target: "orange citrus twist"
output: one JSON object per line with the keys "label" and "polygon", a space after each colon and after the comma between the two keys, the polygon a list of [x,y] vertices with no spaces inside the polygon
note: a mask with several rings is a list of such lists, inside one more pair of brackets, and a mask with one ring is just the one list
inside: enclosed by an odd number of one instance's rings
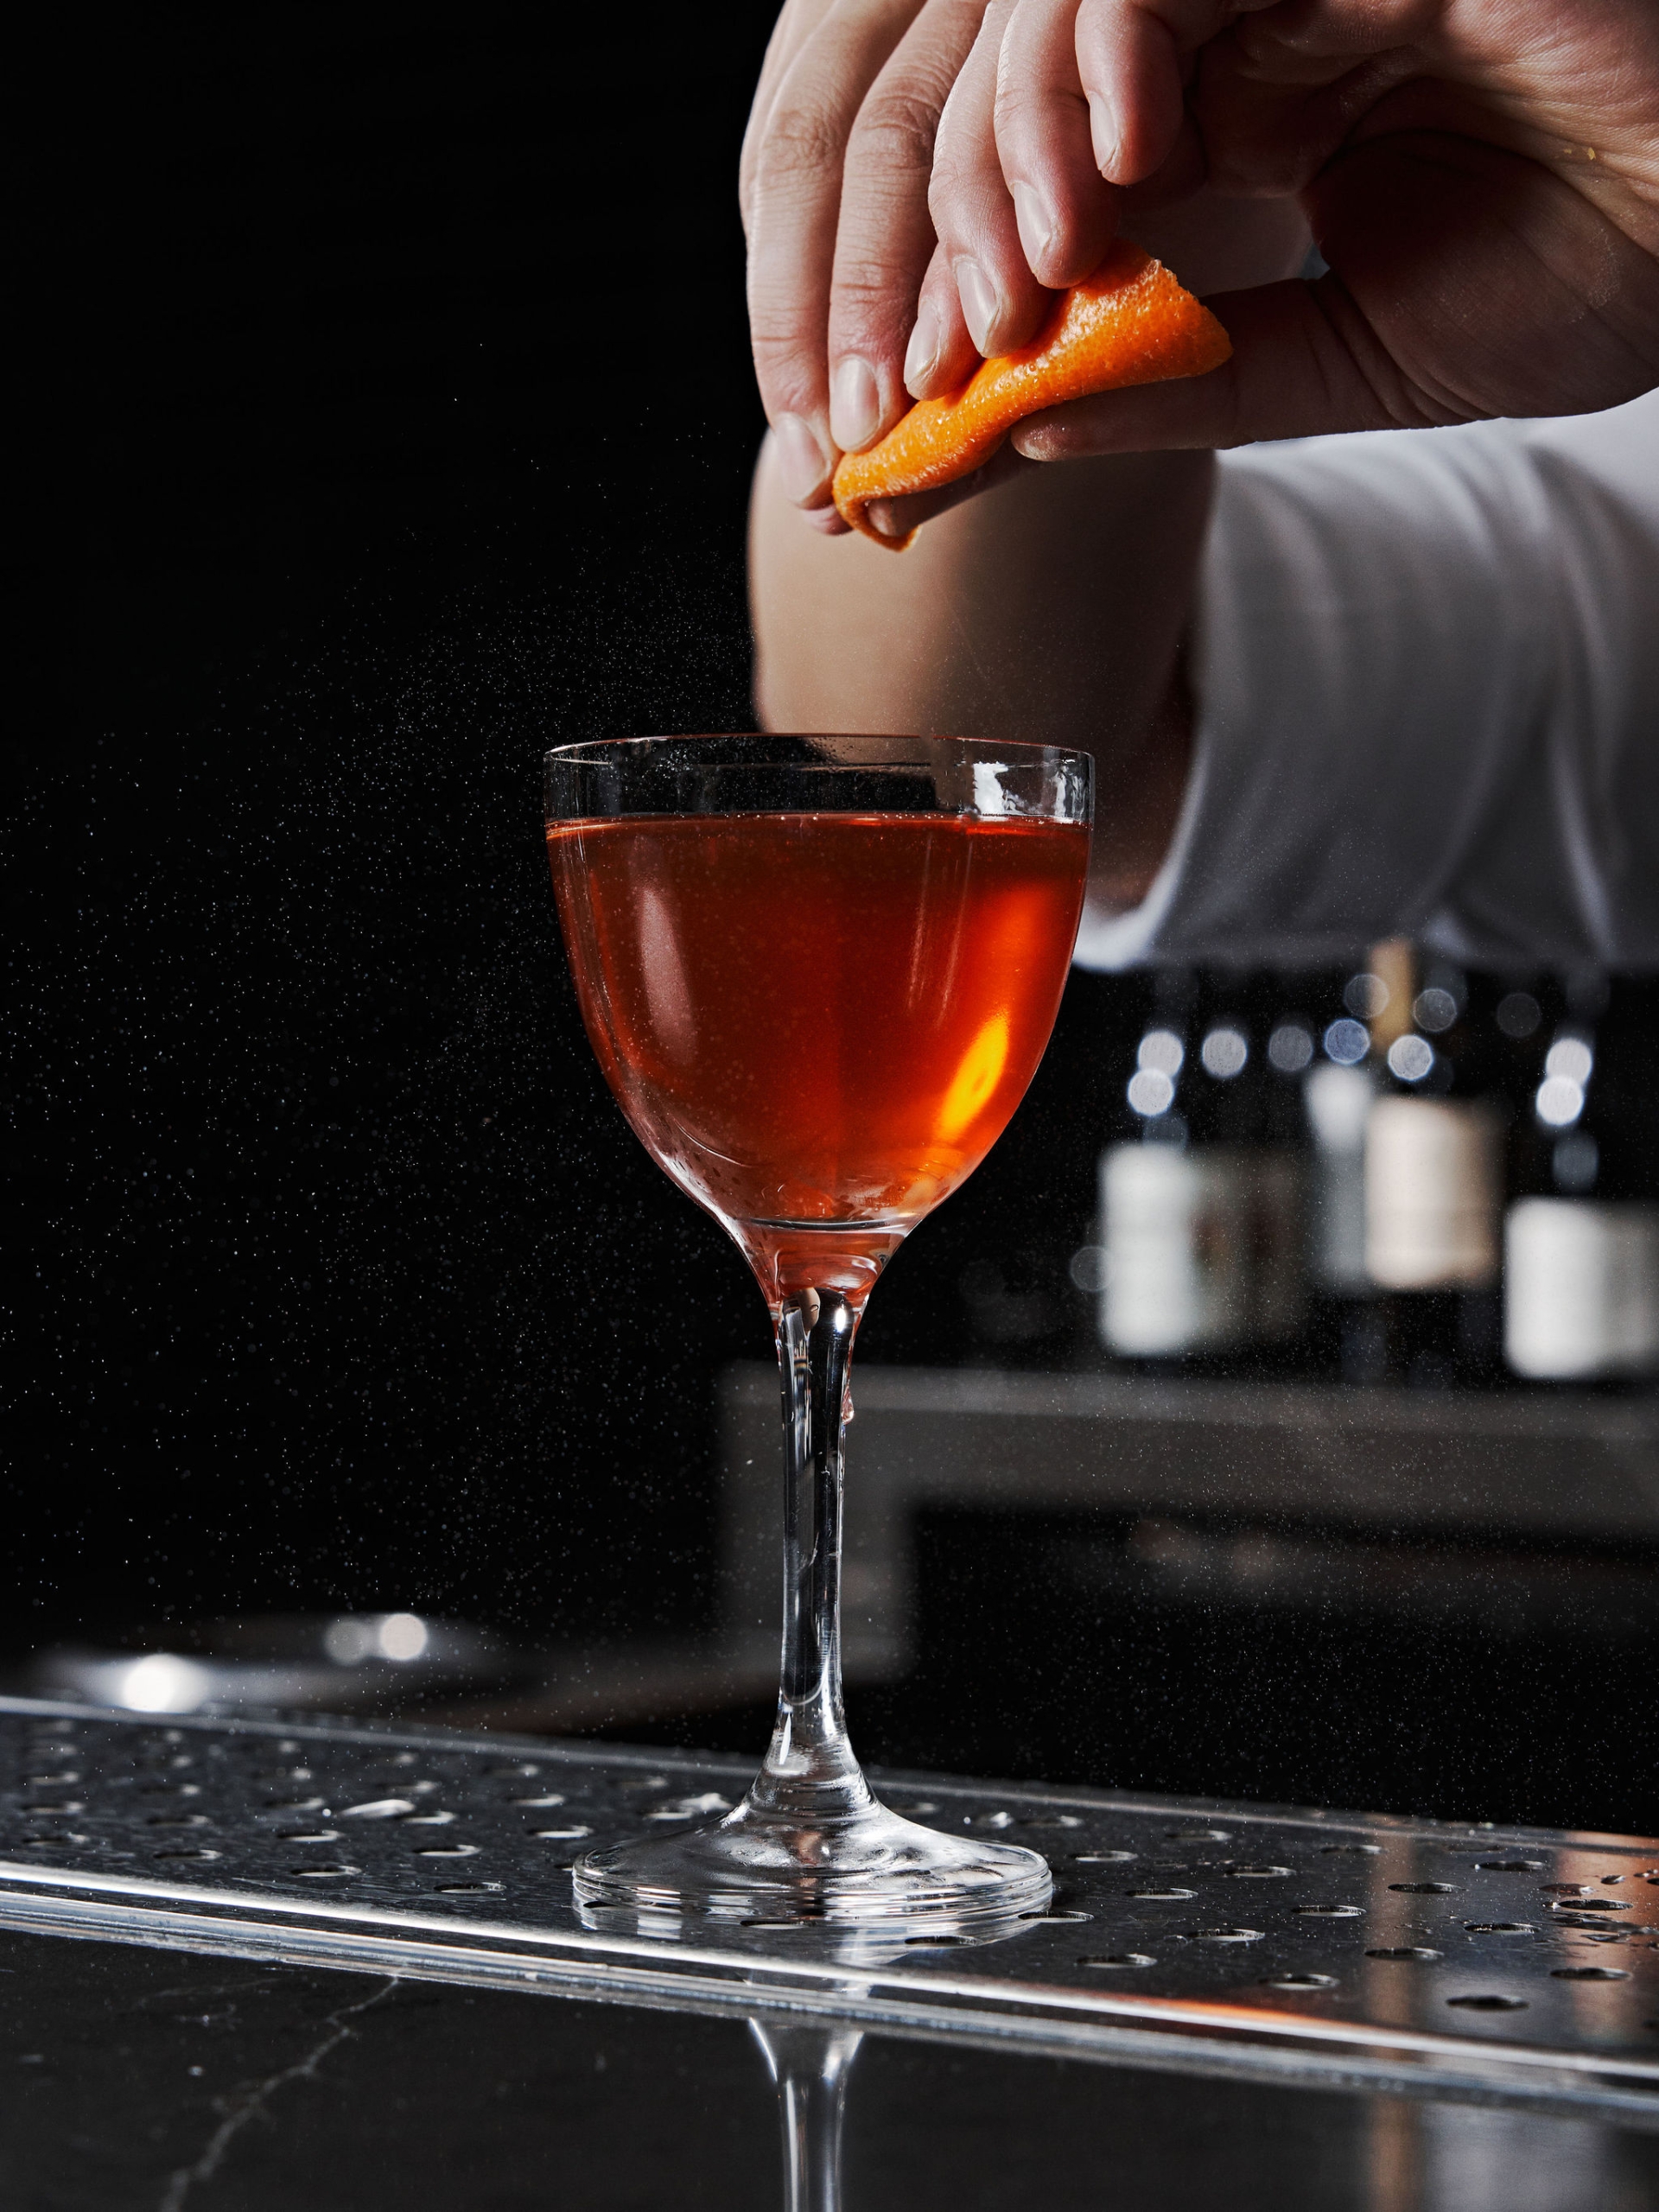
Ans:
{"label": "orange citrus twist", "polygon": [[884,439],[866,452],[842,456],[832,480],[836,507],[849,524],[883,546],[902,550],[916,534],[887,537],[870,525],[866,512],[871,501],[937,488],[977,470],[999,448],[1019,420],[1042,409],[1104,391],[1207,373],[1231,356],[1231,343],[1219,322],[1162,264],[1122,240],[1091,276],[1058,297],[1047,327],[1030,346],[983,361],[965,386],[950,397],[918,402]]}

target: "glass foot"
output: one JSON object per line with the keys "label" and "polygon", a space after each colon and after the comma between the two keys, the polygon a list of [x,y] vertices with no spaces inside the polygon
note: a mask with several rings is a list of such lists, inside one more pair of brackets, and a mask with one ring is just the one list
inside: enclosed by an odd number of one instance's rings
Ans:
{"label": "glass foot", "polygon": [[947,1923],[965,1931],[1045,1906],[1053,1888],[1047,1864],[1034,1851],[934,1831],[874,1803],[808,1822],[746,1802],[716,1823],[583,1854],[573,1870],[576,1897],[584,1905],[629,1905],[642,1912],[740,1922],[828,1923],[926,1930]]}

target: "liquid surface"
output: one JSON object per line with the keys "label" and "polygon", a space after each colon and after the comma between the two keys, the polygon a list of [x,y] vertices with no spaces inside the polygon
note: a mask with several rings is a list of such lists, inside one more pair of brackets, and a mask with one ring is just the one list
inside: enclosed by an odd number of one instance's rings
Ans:
{"label": "liquid surface", "polygon": [[549,844],[562,919],[587,1031],[631,1125],[665,1170],[729,1228],[754,1262],[770,1297],[808,1283],[862,1289],[907,1230],[970,1174],[1004,1128],[1027,1086],[1050,1036],[1080,918],[1089,832],[1077,826],[932,815],[754,815],[621,818],[550,826]]}

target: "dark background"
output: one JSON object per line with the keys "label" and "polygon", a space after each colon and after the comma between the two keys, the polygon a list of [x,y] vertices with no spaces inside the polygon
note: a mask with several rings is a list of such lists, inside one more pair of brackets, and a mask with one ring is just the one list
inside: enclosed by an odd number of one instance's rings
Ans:
{"label": "dark background", "polygon": [[765,1310],[718,1233],[664,1187],[601,1093],[565,982],[540,843],[538,756],[558,741],[651,728],[742,728],[749,721],[742,511],[760,423],[747,365],[734,171],[770,6],[708,10],[274,9],[96,17],[54,66],[70,133],[44,197],[71,410],[50,687],[12,742],[20,821],[10,894],[21,1278],[19,1477],[4,1556],[4,1638],[15,1648],[85,1623],[329,1605],[418,1605],[543,1631],[702,1605],[711,1364],[730,1345],[765,1351]]}
{"label": "dark background", "polygon": [[[728,1357],[768,1356],[766,1312],[734,1249],[649,1163],[602,1089],[569,991],[540,839],[539,755],[575,737],[746,727],[752,718],[742,543],[748,477],[761,431],[744,320],[736,156],[773,8],[757,0],[711,11],[259,10],[107,20],[57,67],[74,94],[42,232],[70,412],[48,689],[13,735],[16,808],[10,893],[20,1401],[9,1540],[0,1558],[0,1646],[245,1611],[414,1605],[541,1637],[702,1626],[710,1601],[713,1376]],[[956,1357],[964,1255],[1007,1247],[1029,1169],[1014,1151],[894,1270],[863,1339],[865,1357]],[[1022,1122],[1071,1147],[1080,1241],[1095,1141],[1055,1063]],[[1132,1025],[1143,988],[1106,990],[1108,1020]]]}
{"label": "dark background", "polygon": [[[646,1160],[601,1087],[565,978],[539,833],[539,755],[575,737],[746,727],[752,716],[742,555],[747,483],[762,427],[747,360],[734,164],[772,0],[694,10],[647,3],[626,11],[264,8],[72,17],[20,92],[35,124],[13,208],[43,391],[20,419],[16,459],[43,504],[13,543],[19,710],[7,728],[10,1461],[0,1575],[0,1662],[55,1638],[157,1634],[215,1616],[407,1606],[493,1626],[525,1643],[702,1630],[713,1616],[714,1376],[727,1359],[767,1356],[766,1313],[736,1252]],[[1651,1642],[1607,1642],[1583,1609],[1539,1636],[1156,1608],[1112,1580],[1111,1532],[964,1515],[924,1529],[923,1673],[853,1702],[869,1755],[1008,1773],[1653,1830]],[[1073,978],[1051,1056],[992,1161],[906,1248],[870,1309],[861,1360],[982,1358],[1001,1296],[1052,1295],[1090,1211],[1092,1169],[1153,987],[1141,979]],[[664,1717],[664,1733],[758,1750],[766,1715]],[[1082,1308],[1048,1315],[1041,1356],[1062,1355]]]}

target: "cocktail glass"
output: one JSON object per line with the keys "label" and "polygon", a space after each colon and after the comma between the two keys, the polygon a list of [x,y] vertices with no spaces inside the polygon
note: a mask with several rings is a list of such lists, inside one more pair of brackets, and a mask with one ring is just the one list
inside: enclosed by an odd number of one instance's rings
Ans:
{"label": "cocktail glass", "polygon": [[1050,748],[942,738],[757,735],[648,738],[562,747],[546,756],[547,834],[561,920],[588,1037],[626,1118],[660,1166],[727,1230],[751,1263],[775,1322],[784,1418],[784,1638],[778,1721],[759,1777],[741,1803],[719,1821],[585,1854],[574,1870],[580,1900],[662,1916],[973,1929],[1044,1904],[1051,1878],[1039,1855],[975,1834],[945,1834],[899,1817],[876,1801],[852,1753],[842,1714],[839,1619],[842,1440],[853,1338],[871,1287],[906,1234],[978,1166],[1021,1099],[1051,1035],[1082,909],[1090,841],[1092,771],[1087,756]]}

